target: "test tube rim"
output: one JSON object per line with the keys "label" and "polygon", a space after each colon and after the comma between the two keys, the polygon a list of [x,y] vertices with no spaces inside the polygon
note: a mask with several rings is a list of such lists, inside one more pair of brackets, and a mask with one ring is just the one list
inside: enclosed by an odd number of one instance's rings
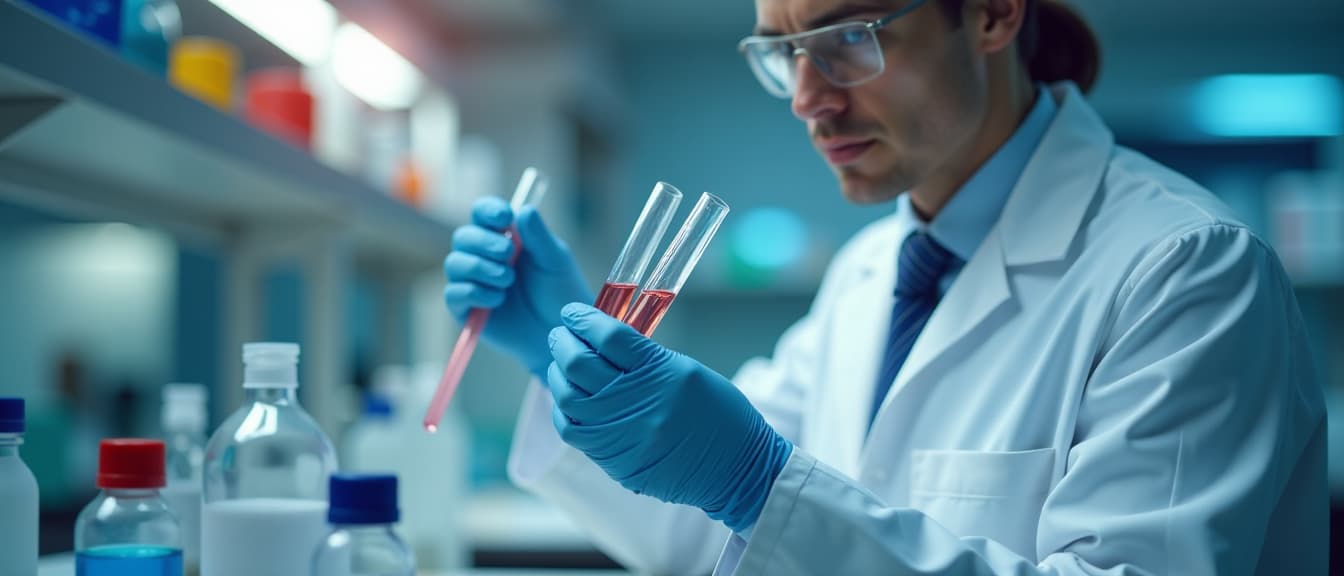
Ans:
{"label": "test tube rim", "polygon": [[528,166],[523,172],[513,194],[510,199],[510,207],[515,213],[525,206],[538,205],[548,190],[549,180],[542,171],[533,166]]}
{"label": "test tube rim", "polygon": [[[665,181],[657,181],[652,189],[639,215],[631,229],[607,276],[607,282],[629,283],[638,286],[643,281],[645,271],[653,260],[654,253],[661,244],[684,197],[684,193],[677,187]],[[660,192],[666,192],[670,199],[662,223],[655,225],[659,228],[654,235],[649,238],[647,252],[638,256],[636,262],[638,269],[630,274],[622,274],[631,254],[632,244],[637,239],[638,233],[647,222],[646,218],[654,208]]]}
{"label": "test tube rim", "polygon": [[[721,198],[709,192],[703,192],[658,262],[648,280],[642,287],[642,290],[667,290],[678,294],[689,274],[697,265],[707,247],[730,210],[730,206]],[[692,248],[692,252],[687,261],[688,265],[682,271],[679,278],[674,278],[672,284],[664,287],[664,277],[668,274],[667,270],[675,256],[686,242],[691,230],[691,226],[697,215],[703,213],[714,215],[715,220],[704,235],[705,239]],[[712,211],[708,206],[713,206]]]}

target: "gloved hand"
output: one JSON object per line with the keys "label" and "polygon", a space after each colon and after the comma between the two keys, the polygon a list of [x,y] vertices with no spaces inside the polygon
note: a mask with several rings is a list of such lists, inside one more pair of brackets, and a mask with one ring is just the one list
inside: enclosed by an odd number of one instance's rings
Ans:
{"label": "gloved hand", "polygon": [[543,379],[551,359],[547,346],[547,332],[560,324],[560,311],[564,304],[573,301],[592,302],[594,296],[584,280],[568,247],[548,230],[533,207],[523,207],[517,216],[517,229],[523,248],[514,266],[508,267],[514,244],[502,233],[514,220],[514,214],[503,200],[491,197],[478,200],[472,208],[472,224],[460,227],[453,234],[453,249],[445,259],[444,269],[448,281],[443,294],[448,308],[459,321],[464,321],[471,308],[485,308],[493,310],[481,336],[485,341],[515,357],[532,373]]}
{"label": "gloved hand", "polygon": [[587,304],[571,303],[562,310],[563,326],[550,331],[550,348],[555,361],[549,368],[547,384],[555,400],[554,424],[563,440],[582,452],[627,489],[666,501],[699,507],[737,532],[755,524],[771,488],[792,450],[792,444],[776,433],[733,383],[690,358],[665,348]]}

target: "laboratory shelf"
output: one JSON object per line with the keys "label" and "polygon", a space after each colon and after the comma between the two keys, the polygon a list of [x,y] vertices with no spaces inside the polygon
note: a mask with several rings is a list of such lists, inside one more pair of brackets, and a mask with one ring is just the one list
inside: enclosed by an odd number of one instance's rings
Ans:
{"label": "laboratory shelf", "polygon": [[0,198],[75,218],[124,220],[145,225],[229,236],[241,230],[269,230],[274,237],[320,234],[346,242],[356,259],[422,270],[437,263],[449,247],[452,225],[427,216],[354,178],[328,167],[306,152],[253,128],[238,116],[214,109],[125,61],[112,51],[10,0],[0,0]]}
{"label": "laboratory shelf", "polygon": [[[220,326],[217,382],[241,382],[240,344],[266,337],[261,286],[268,271],[278,264],[298,262],[302,281],[301,376],[312,399],[306,407],[331,435],[349,415],[339,395],[349,381],[347,295],[354,269],[373,273],[388,311],[415,296],[414,278],[434,271],[449,248],[454,223],[431,218],[355,178],[324,165],[307,152],[260,131],[236,115],[210,107],[127,62],[109,48],[68,29],[14,0],[0,0],[0,200],[75,221],[122,221],[162,231],[179,240],[214,251],[221,264]],[[377,334],[388,335],[387,358],[405,358],[410,346],[407,314],[382,314]],[[241,387],[221,386],[214,389],[214,404],[233,407],[241,403]]]}

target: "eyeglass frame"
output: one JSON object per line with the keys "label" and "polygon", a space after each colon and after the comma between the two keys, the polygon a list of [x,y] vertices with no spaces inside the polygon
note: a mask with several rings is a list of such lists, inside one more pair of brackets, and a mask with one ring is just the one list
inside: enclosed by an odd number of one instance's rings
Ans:
{"label": "eyeglass frame", "polygon": [[748,61],[758,81],[767,92],[782,99],[789,99],[795,95],[796,87],[786,88],[787,92],[780,94],[776,93],[759,78],[760,73],[748,54],[749,47],[754,44],[777,43],[783,42],[792,46],[791,61],[795,61],[800,54],[805,55],[820,71],[822,67],[811,53],[793,42],[799,39],[817,36],[847,27],[861,25],[878,48],[878,67],[872,75],[862,80],[842,84],[832,79],[822,72],[822,76],[832,85],[842,88],[848,88],[864,84],[880,76],[885,70],[885,59],[877,33],[895,20],[912,12],[925,4],[929,0],[913,0],[898,10],[872,21],[852,21],[840,22],[814,29],[786,35],[774,36],[751,35],[738,42],[738,50]]}

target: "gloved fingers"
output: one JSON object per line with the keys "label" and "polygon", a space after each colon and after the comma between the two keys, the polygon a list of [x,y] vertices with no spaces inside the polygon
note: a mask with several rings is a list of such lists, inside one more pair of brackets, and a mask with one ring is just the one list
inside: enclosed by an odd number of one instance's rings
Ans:
{"label": "gloved fingers", "polygon": [[514,215],[507,202],[497,197],[485,197],[474,202],[472,209],[472,222],[476,225],[497,232],[501,232],[514,222]]}
{"label": "gloved fingers", "polygon": [[549,334],[548,341],[552,357],[562,376],[590,396],[596,394],[621,375],[621,372],[600,356],[585,342],[578,338],[565,327],[555,327]]}
{"label": "gloved fingers", "polygon": [[563,272],[570,262],[569,250],[564,242],[551,233],[534,207],[526,206],[519,210],[517,229],[524,253],[530,263],[537,268],[546,272]]}
{"label": "gloved fingers", "polygon": [[640,441],[632,438],[617,425],[608,424],[590,425],[577,421],[568,414],[557,404],[552,407],[552,423],[560,438],[567,444],[581,451],[595,461],[628,452],[630,443]]}
{"label": "gloved fingers", "polygon": [[[574,436],[574,429],[576,426],[562,410],[558,403],[552,406],[552,419],[553,425],[558,434],[564,442],[573,446]],[[554,369],[554,363],[550,367]]]}
{"label": "gloved fingers", "polygon": [[444,267],[445,274],[449,283],[474,283],[494,288],[505,289],[513,284],[515,277],[514,270],[505,265],[470,253],[459,251],[453,251],[445,258]]}
{"label": "gloved fingers", "polygon": [[620,371],[629,372],[655,359],[662,349],[659,345],[645,337],[626,324],[607,315],[589,305],[575,302],[566,305],[561,309],[562,322],[572,333],[583,341]]}
{"label": "gloved fingers", "polygon": [[503,264],[508,264],[513,252],[513,242],[502,233],[494,231],[475,225],[466,225],[459,228],[453,232],[452,252],[463,252],[485,258]]}
{"label": "gloved fingers", "polygon": [[568,380],[557,364],[553,362],[548,368],[546,382],[553,399],[558,410],[564,413],[570,423],[583,425],[600,423],[606,421],[606,417],[601,408],[601,403],[590,402],[591,395]]}
{"label": "gloved fingers", "polygon": [[451,282],[445,285],[444,294],[445,303],[449,309],[459,320],[464,319],[471,308],[481,308],[492,309],[501,305],[505,298],[505,291],[500,289],[492,288],[473,283],[461,282]]}

